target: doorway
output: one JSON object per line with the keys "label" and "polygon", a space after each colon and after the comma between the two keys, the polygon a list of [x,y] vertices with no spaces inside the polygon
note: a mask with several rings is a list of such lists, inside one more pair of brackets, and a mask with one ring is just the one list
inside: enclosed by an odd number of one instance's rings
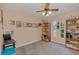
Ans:
{"label": "doorway", "polygon": [[61,21],[53,21],[51,25],[51,41],[62,44],[65,44],[65,23],[64,23]]}

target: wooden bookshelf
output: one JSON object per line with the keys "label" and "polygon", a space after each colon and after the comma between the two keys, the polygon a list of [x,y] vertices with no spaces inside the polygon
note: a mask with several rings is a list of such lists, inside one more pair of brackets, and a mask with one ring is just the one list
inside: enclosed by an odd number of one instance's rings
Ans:
{"label": "wooden bookshelf", "polygon": [[[72,39],[71,37],[66,38],[66,43],[67,47],[73,48],[74,49],[79,50],[79,39],[76,34],[78,34],[79,34],[79,19],[78,18],[74,18],[74,19],[67,20],[66,23],[66,31],[71,34],[69,35],[72,35]],[[67,33],[66,35],[68,35]],[[78,35],[78,36],[79,36],[79,35]]]}
{"label": "wooden bookshelf", "polygon": [[45,41],[49,42],[50,40],[50,39],[49,35],[50,37],[49,32],[49,23],[46,21],[42,23],[42,40]]}

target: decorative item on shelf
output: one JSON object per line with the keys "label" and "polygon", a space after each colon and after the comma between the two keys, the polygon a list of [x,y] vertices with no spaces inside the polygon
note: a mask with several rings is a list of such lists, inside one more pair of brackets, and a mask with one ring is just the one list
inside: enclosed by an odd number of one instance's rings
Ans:
{"label": "decorative item on shelf", "polygon": [[22,25],[23,25],[21,21],[16,21],[16,27],[22,27]]}
{"label": "decorative item on shelf", "polygon": [[69,17],[68,15],[68,20],[72,20],[73,18],[73,16],[71,14]]}
{"label": "decorative item on shelf", "polygon": [[77,18],[78,19],[79,19],[79,15],[75,17]]}
{"label": "decorative item on shelf", "polygon": [[72,20],[66,20],[66,24],[70,25],[71,23],[72,25],[71,21]]}
{"label": "decorative item on shelf", "polygon": [[79,26],[75,27],[78,28],[79,28]]}
{"label": "decorative item on shelf", "polygon": [[79,26],[79,16],[75,18],[77,18],[77,23]]}
{"label": "decorative item on shelf", "polygon": [[75,17],[73,20],[72,18],[72,24],[75,25],[77,20]]}

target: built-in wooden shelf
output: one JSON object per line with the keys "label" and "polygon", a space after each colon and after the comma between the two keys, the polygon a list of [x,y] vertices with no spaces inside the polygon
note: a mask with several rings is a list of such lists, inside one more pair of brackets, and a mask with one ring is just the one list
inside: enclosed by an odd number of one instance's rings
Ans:
{"label": "built-in wooden shelf", "polygon": [[47,22],[43,22],[42,25],[42,40],[46,41],[50,41],[49,34],[49,23]]}
{"label": "built-in wooden shelf", "polygon": [[[78,34],[76,32],[78,31],[79,33],[79,23],[76,21],[79,21],[79,19],[73,18],[75,19],[67,20],[66,23],[66,31],[71,34],[69,35],[72,35],[72,37],[66,38],[66,45],[71,48],[79,50],[79,38],[75,36],[74,35]],[[67,35],[67,34],[66,33],[66,35]]]}

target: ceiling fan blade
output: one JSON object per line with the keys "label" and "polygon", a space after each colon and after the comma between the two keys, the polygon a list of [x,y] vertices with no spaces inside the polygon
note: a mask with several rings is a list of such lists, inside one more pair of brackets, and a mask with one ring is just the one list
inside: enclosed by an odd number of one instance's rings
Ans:
{"label": "ceiling fan blade", "polygon": [[43,12],[41,11],[35,11],[38,12]]}
{"label": "ceiling fan blade", "polygon": [[49,5],[51,4],[47,3],[45,5],[45,9],[49,9]]}
{"label": "ceiling fan blade", "polygon": [[60,9],[49,9],[49,11],[58,11]]}
{"label": "ceiling fan blade", "polygon": [[43,12],[45,10],[41,10],[39,11],[35,11],[38,12]]}

